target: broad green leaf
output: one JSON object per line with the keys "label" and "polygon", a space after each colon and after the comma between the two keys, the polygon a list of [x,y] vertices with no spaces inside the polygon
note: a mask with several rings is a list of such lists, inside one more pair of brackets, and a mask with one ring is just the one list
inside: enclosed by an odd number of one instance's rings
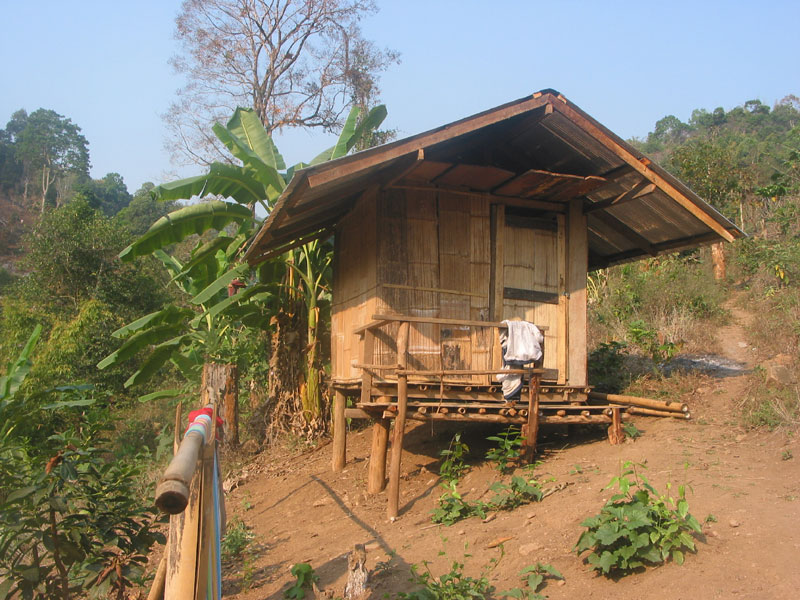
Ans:
{"label": "broad green leaf", "polygon": [[102,370],[110,366],[126,360],[132,357],[144,348],[158,344],[176,336],[180,332],[185,329],[185,324],[182,320],[176,323],[167,323],[141,330],[130,337],[121,347],[98,363],[97,368]]}
{"label": "broad green leaf", "polygon": [[139,396],[138,400],[143,403],[158,399],[167,398],[173,398],[181,395],[182,391],[179,389],[166,389]]}
{"label": "broad green leaf", "polygon": [[95,404],[96,399],[92,398],[84,398],[80,399],[60,401],[40,407],[44,410],[58,410],[63,408],[67,408],[83,406],[89,406]]}
{"label": "broad green leaf", "polygon": [[192,251],[191,259],[183,265],[183,269],[172,279],[176,279],[183,276],[187,276],[194,277],[193,269],[205,261],[212,260],[216,261],[215,256],[217,252],[222,249],[227,249],[229,245],[233,242],[234,238],[224,235],[217,235],[216,237],[200,245]]}
{"label": "broad green leaf", "polygon": [[151,193],[154,199],[159,201],[178,200],[188,200],[194,197],[217,196],[225,198],[231,198],[242,205],[250,205],[266,200],[268,195],[265,183],[256,178],[252,172],[238,166],[219,163],[212,163],[209,167],[208,173],[161,185],[153,189]]}
{"label": "broad green leaf", "polygon": [[360,107],[354,106],[351,110],[335,145],[331,153],[330,160],[345,156],[352,146],[351,139],[355,144],[354,135],[356,131],[358,118],[361,112]]}
{"label": "broad green leaf", "polygon": [[245,141],[248,145],[263,162],[277,171],[285,170],[286,166],[283,158],[253,109],[239,107],[227,123],[227,130],[234,135]]}
{"label": "broad green leaf", "polygon": [[184,342],[187,336],[180,336],[156,346],[152,354],[145,360],[140,369],[133,374],[124,384],[126,388],[146,381],[162,367],[180,347]]}
{"label": "broad green leaf", "polygon": [[205,288],[190,301],[195,304],[202,304],[209,300],[220,291],[226,288],[236,278],[244,276],[249,271],[249,265],[243,264],[229,270],[223,274]]}
{"label": "broad green leaf", "polygon": [[19,355],[15,361],[10,366],[7,374],[0,378],[0,399],[5,399],[15,394],[23,382],[29,372],[31,367],[31,363],[29,359],[34,349],[42,331],[42,324],[37,324]]}
{"label": "broad green leaf", "polygon": [[9,503],[29,496],[39,488],[36,486],[26,486],[28,487],[21,488],[12,492],[7,496],[5,501]]}
{"label": "broad green leaf", "polygon": [[266,162],[241,139],[223,126],[218,123],[213,126],[214,134],[223,142],[233,155],[240,159],[244,165],[256,179],[263,183],[268,192],[264,199],[274,199],[278,197],[285,186],[284,180],[275,167]]}
{"label": "broad green leaf", "polygon": [[687,500],[682,499],[677,502],[677,510],[679,515],[684,519],[688,513],[689,506]]}
{"label": "broad green leaf", "polygon": [[173,324],[181,322],[189,316],[195,315],[190,309],[180,308],[174,305],[169,305],[163,309],[144,316],[113,332],[112,337],[119,338],[148,326],[153,327],[165,323],[169,323]]}
{"label": "broad green leaf", "polygon": [[683,565],[684,561],[684,553],[678,550],[673,550],[672,553],[672,559],[679,565]]}
{"label": "broad green leaf", "polygon": [[214,201],[193,205],[180,209],[161,218],[143,235],[120,253],[120,258],[124,261],[130,261],[138,256],[142,256],[180,241],[193,234],[201,234],[211,229],[221,231],[229,222],[239,222],[243,220],[252,218],[250,210],[246,207],[219,201]]}
{"label": "broad green leaf", "polygon": [[349,152],[366,133],[376,130],[382,123],[385,119],[388,113],[385,105],[380,105],[373,108],[358,126],[347,143],[347,151]]}

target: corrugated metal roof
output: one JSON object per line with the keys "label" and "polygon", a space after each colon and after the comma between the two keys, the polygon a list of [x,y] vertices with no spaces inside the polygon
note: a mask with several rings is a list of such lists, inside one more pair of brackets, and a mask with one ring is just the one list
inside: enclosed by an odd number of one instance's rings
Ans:
{"label": "corrugated metal roof", "polygon": [[522,201],[545,201],[556,211],[572,198],[582,197],[588,214],[590,266],[599,267],[694,245],[741,237],[745,234],[680,182],[553,90],[544,91],[418,135],[298,171],[278,201],[246,254],[252,264],[274,251],[291,247],[314,233],[334,225],[350,208],[355,198],[371,186],[424,186],[431,189],[455,189]]}

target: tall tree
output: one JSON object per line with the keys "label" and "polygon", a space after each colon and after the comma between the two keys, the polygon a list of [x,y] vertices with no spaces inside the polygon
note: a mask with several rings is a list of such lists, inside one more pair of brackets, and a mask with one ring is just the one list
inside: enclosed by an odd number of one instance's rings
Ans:
{"label": "tall tree", "polygon": [[[23,163],[27,172],[38,178],[41,184],[41,211],[44,212],[45,203],[54,183],[72,176],[87,177],[90,164],[89,159],[88,143],[80,128],[69,119],[53,111],[40,108],[28,116],[24,129],[18,134],[16,148],[17,156]],[[58,192],[55,205],[60,205],[64,194],[63,189]]]}
{"label": "tall tree", "polygon": [[338,129],[347,108],[354,103],[363,109],[376,103],[379,91],[377,84],[378,75],[399,58],[395,51],[379,49],[362,35],[359,25],[360,19],[376,10],[373,0],[185,0],[176,21],[176,35],[182,46],[182,52],[172,60],[176,71],[186,76],[187,84],[181,89],[165,118],[176,142],[174,157],[185,162],[206,164],[226,156],[222,145],[211,133],[211,124],[232,113],[237,106],[252,106],[268,133],[287,126],[318,127],[329,131]]}

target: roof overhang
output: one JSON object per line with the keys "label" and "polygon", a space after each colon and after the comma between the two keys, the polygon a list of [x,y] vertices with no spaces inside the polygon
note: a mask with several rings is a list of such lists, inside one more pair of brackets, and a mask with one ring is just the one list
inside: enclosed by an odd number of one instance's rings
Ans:
{"label": "roof overhang", "polygon": [[297,171],[245,254],[251,265],[317,237],[328,235],[365,189],[395,187],[446,190],[456,193],[485,195],[507,204],[562,213],[571,199],[582,198],[588,224],[590,269],[719,241],[731,241],[745,234],[675,178],[553,90],[544,91],[415,136]]}

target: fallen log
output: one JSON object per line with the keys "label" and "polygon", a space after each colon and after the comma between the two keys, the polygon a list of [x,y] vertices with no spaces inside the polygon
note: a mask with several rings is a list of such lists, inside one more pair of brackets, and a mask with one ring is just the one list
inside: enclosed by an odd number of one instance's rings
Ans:
{"label": "fallen log", "polygon": [[611,403],[619,404],[663,411],[689,413],[689,408],[687,404],[674,401],[664,401],[632,396],[594,392],[589,392],[588,397],[592,399],[605,401]]}

